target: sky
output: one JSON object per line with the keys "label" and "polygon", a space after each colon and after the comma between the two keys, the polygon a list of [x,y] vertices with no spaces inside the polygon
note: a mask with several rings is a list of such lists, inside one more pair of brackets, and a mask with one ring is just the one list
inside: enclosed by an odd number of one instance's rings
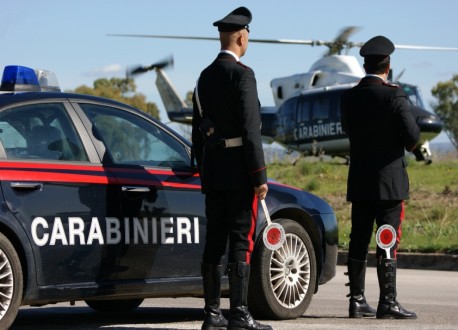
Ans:
{"label": "sky", "polygon": [[[239,6],[247,6],[254,16],[250,26],[250,38],[270,39],[333,40],[344,27],[355,26],[360,28],[349,39],[354,42],[364,42],[376,35],[384,35],[396,44],[458,48],[458,0],[386,0],[382,2],[366,0],[330,0],[324,1],[282,0],[235,1],[229,0],[170,0],[166,1],[150,0],[17,0],[1,2],[0,7],[0,68],[14,64],[49,70],[56,74],[62,90],[74,89],[82,85],[92,86],[94,80],[99,78],[124,77],[126,68],[133,65],[149,65],[171,55],[174,59],[174,67],[165,70],[181,97],[194,88],[199,73],[216,57],[220,44],[215,41],[176,40],[111,37],[107,34],[157,34],[218,37],[217,29],[211,24]],[[261,105],[274,105],[270,84],[271,79],[306,72],[328,49],[320,46],[259,44],[251,43],[242,61],[255,71]],[[431,94],[431,90],[438,82],[450,80],[458,71],[458,52],[454,52],[398,49],[391,57],[391,63],[395,76],[405,69],[401,81],[419,85],[427,106],[436,100]],[[137,91],[146,95],[148,101],[157,103],[163,122],[167,121],[165,110],[156,88],[154,71],[135,78]],[[357,47],[347,53],[356,57],[363,64]],[[440,141],[447,138],[441,133]]]}

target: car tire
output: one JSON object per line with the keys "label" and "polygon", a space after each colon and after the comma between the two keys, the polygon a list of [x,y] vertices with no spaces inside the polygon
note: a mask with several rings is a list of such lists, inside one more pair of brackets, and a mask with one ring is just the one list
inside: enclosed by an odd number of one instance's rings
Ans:
{"label": "car tire", "polygon": [[7,237],[0,233],[0,329],[8,329],[14,321],[21,305],[23,290],[23,273],[19,257],[15,249]]}
{"label": "car tire", "polygon": [[287,219],[280,219],[275,221],[283,226],[286,236],[285,243],[275,251],[270,250],[264,245],[261,232],[253,255],[248,298],[249,309],[255,316],[264,319],[295,319],[304,314],[310,303],[315,291],[317,272],[315,253],[312,242],[306,230],[297,222]]}
{"label": "car tire", "polygon": [[126,299],[124,300],[87,300],[85,301],[88,306],[94,310],[98,312],[109,313],[125,313],[130,312],[140,306],[144,299]]}

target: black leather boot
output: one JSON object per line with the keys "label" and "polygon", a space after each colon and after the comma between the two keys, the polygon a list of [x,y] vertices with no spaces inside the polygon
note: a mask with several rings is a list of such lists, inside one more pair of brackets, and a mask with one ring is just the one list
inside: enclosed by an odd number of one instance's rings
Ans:
{"label": "black leather boot", "polygon": [[365,291],[365,278],[367,261],[361,261],[349,258],[347,262],[349,281],[348,285],[350,286],[350,294],[346,296],[350,297],[349,302],[349,317],[353,318],[372,317],[376,315],[376,312],[366,301],[364,293]]}
{"label": "black leather boot", "polygon": [[224,272],[223,265],[217,265],[202,263],[201,267],[201,271],[203,279],[203,283],[205,304],[204,310],[205,316],[201,329],[204,330],[215,330],[226,329],[228,325],[228,322],[221,312],[220,307],[221,278]]}
{"label": "black leather boot", "polygon": [[377,261],[377,272],[380,290],[380,296],[376,316],[379,319],[416,319],[417,315],[413,312],[405,310],[396,300],[396,272],[397,266],[396,259],[381,259]]}
{"label": "black leather boot", "polygon": [[233,330],[251,329],[256,330],[272,330],[272,326],[261,324],[255,321],[248,310],[247,301],[248,288],[250,271],[250,265],[242,262],[232,263],[228,265],[228,270],[230,290],[230,313],[228,329]]}

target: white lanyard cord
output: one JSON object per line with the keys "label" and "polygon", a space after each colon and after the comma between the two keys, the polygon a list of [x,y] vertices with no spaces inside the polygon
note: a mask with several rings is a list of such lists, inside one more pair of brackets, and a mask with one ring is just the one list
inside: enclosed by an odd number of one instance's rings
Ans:
{"label": "white lanyard cord", "polygon": [[196,96],[196,100],[198,107],[201,118],[203,118],[203,112],[200,101],[198,91],[198,86],[199,78],[198,78],[196,83],[195,92]]}

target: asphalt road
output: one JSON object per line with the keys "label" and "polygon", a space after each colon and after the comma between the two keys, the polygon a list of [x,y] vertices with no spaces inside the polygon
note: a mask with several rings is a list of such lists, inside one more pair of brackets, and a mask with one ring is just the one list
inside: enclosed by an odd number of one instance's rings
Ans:
{"label": "asphalt road", "polygon": [[[458,329],[458,272],[405,269],[398,269],[398,300],[406,309],[416,311],[418,320],[379,320],[374,318],[352,319],[347,318],[348,302],[346,296],[348,289],[344,285],[348,278],[344,275],[345,267],[338,265],[336,278],[320,287],[305,315],[295,320],[279,321],[264,321],[272,326],[275,330],[288,329],[430,329]],[[201,329],[203,300],[198,298],[162,299],[147,299],[134,313],[128,314],[106,315],[94,312],[81,301],[72,307],[68,303],[39,307],[22,307],[12,328],[16,330],[33,329],[177,329]],[[371,306],[376,307],[378,295],[378,285],[375,268],[369,267],[366,278],[366,296]],[[223,299],[223,308],[228,308],[228,299]]]}

